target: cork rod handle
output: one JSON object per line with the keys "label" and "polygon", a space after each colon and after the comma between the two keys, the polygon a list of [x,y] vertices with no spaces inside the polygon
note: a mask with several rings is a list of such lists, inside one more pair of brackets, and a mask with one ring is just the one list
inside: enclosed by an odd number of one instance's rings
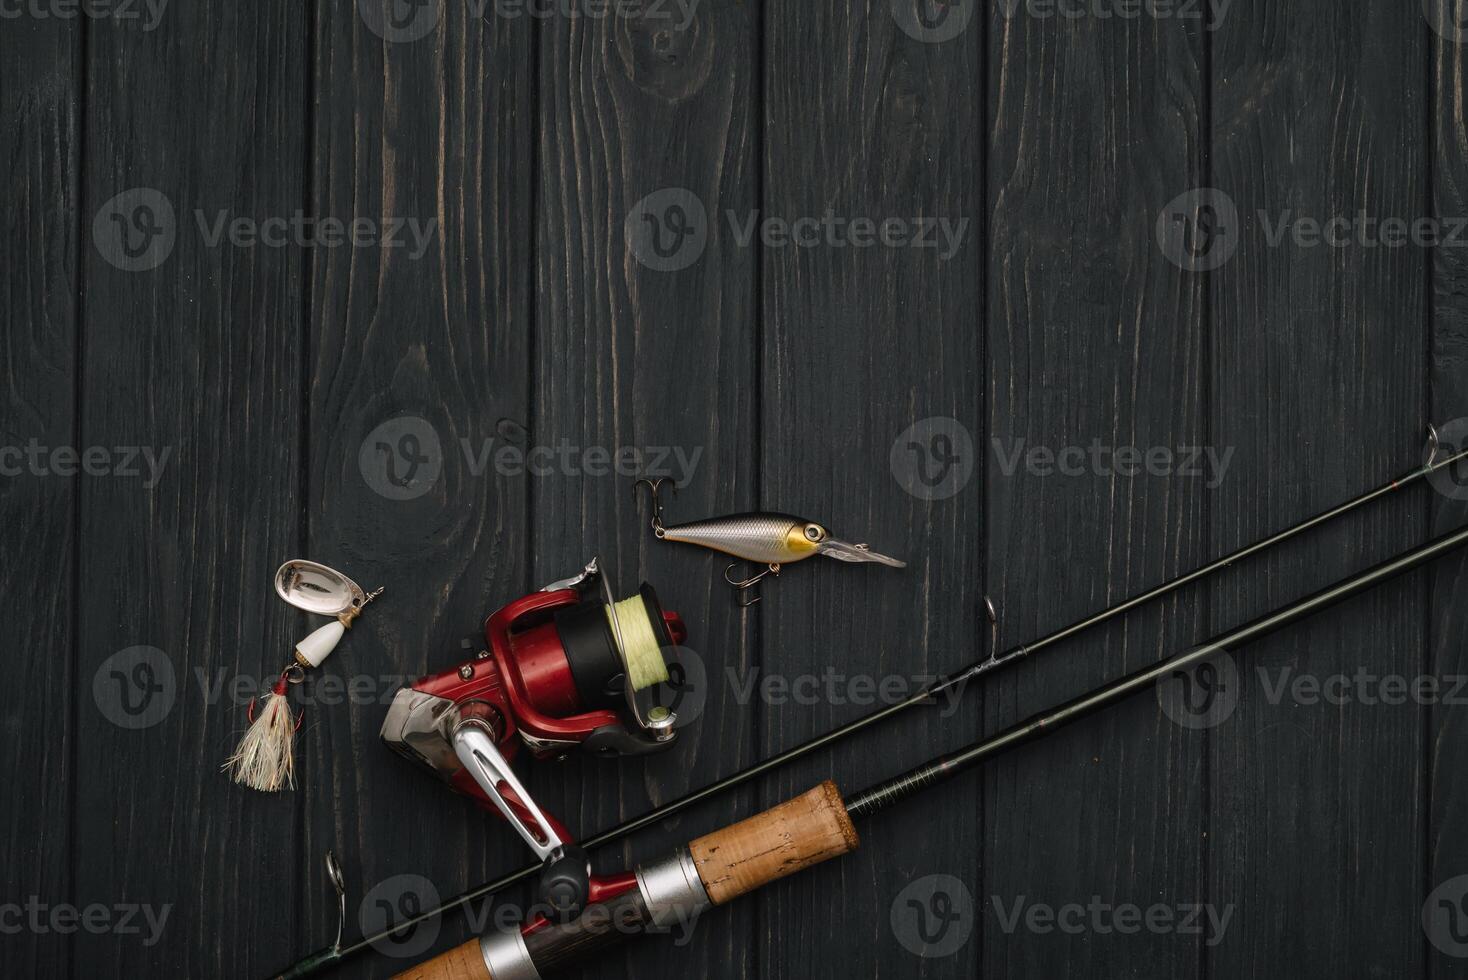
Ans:
{"label": "cork rod handle", "polygon": [[392,980],[493,980],[485,964],[480,947],[480,941],[476,938],[395,976]]}
{"label": "cork rod handle", "polygon": [[835,784],[828,780],[806,793],[755,816],[695,840],[688,844],[695,866],[711,901],[718,906],[768,883],[856,849],[860,840]]}

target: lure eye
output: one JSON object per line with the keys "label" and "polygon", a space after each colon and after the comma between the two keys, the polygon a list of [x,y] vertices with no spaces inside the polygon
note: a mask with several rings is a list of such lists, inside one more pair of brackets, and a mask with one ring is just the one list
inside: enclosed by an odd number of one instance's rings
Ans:
{"label": "lure eye", "polygon": [[805,536],[810,542],[820,542],[826,535],[823,528],[816,524],[807,524],[804,530]]}

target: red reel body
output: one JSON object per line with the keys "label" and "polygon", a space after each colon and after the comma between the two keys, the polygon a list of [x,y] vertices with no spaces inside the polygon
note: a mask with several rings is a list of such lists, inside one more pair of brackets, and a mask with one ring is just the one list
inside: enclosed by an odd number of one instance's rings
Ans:
{"label": "red reel body", "polygon": [[[616,603],[593,563],[579,576],[516,600],[491,615],[485,623],[486,648],[468,662],[419,679],[396,695],[380,734],[390,748],[434,771],[453,788],[506,818],[544,860],[573,841],[565,827],[537,806],[508,765],[523,744],[537,758],[556,757],[577,749],[603,755],[641,754],[671,747],[676,735],[673,711],[660,705],[645,708],[629,679],[633,674],[629,637],[646,646],[655,641],[658,650],[641,650],[641,668],[666,662],[686,638],[687,630],[677,613],[663,612],[651,587],[644,584],[637,596]],[[629,619],[645,616],[646,624]]]}

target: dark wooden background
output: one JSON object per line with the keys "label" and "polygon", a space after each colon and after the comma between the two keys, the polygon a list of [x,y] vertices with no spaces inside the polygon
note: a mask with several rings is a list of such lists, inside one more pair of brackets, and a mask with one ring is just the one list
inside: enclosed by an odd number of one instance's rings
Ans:
{"label": "dark wooden background", "polygon": [[[262,677],[313,624],[273,598],[269,577],[285,557],[310,556],[388,590],[328,665],[328,674],[410,675],[455,664],[487,612],[598,554],[624,584],[648,577],[687,619],[712,680],[702,721],[670,756],[610,764],[577,760],[528,772],[541,801],[586,834],[862,713],[854,705],[741,704],[723,669],[914,676],[960,667],[981,652],[980,597],[994,597],[1005,644],[1019,643],[1417,465],[1425,424],[1468,416],[1468,252],[1461,248],[1270,247],[1256,212],[1468,217],[1465,48],[1429,26],[1455,3],[1235,0],[1215,31],[1188,17],[1048,17],[962,0],[946,12],[969,23],[940,44],[911,37],[887,0],[704,0],[685,30],[639,18],[502,17],[449,2],[421,41],[387,43],[349,2],[174,0],[158,21],[22,16],[0,19],[0,154],[6,179],[0,290],[3,445],[173,447],[163,480],[22,475],[0,479],[0,633],[4,638],[0,902],[172,905],[163,937],[22,931],[0,936],[6,976],[258,977],[331,940],[335,915],[320,856],[335,847],[351,885],[350,934],[364,892],[421,874],[445,897],[524,861],[511,834],[380,747],[381,704],[312,708],[298,742],[301,789],[272,798],[238,789],[216,770],[242,728],[240,704],[201,696],[195,674]],[[1272,705],[1246,674],[1235,713],[1216,729],[1185,730],[1144,698],[995,763],[980,775],[864,826],[861,852],[706,917],[686,947],[649,941],[587,971],[592,977],[1437,976],[1468,972],[1424,934],[1420,910],[1433,887],[1468,870],[1468,711],[1456,706]],[[997,677],[952,717],[911,716],[601,854],[603,869],[650,854],[832,777],[854,790],[1461,523],[1468,508],[1423,488]],[[751,615],[735,610],[712,555],[652,542],[624,478],[473,475],[456,445],[494,437],[525,445],[680,446],[703,454],[669,519],[768,507],[807,515],[911,560],[905,573],[815,563],[790,569]],[[1444,562],[1245,652],[1243,663],[1333,673],[1464,674],[1465,562]],[[968,235],[948,262],[924,249],[741,246],[723,214],[967,217]],[[192,212],[438,219],[431,249],[208,247],[192,225]],[[1194,935],[1005,932],[995,912],[1025,901],[1233,906],[1222,943]],[[992,445],[1210,446],[1235,453],[1226,477],[1002,474]],[[939,872],[960,877],[980,907],[972,938],[952,957],[918,958],[896,941],[888,914],[905,882]],[[102,203],[134,186],[161,190],[179,211],[178,245],[157,270],[126,273],[103,260],[92,227]],[[905,493],[888,466],[897,434],[928,416],[953,416],[973,435],[975,476],[955,498],[929,502]],[[372,429],[401,414],[428,419],[445,446],[442,476],[424,497],[388,501],[363,481],[357,452]],[[1168,201],[1205,185],[1226,191],[1241,211],[1236,256],[1214,272],[1186,271],[1166,259],[1153,230]],[[680,272],[646,269],[628,250],[623,223],[635,202],[666,186],[690,189],[708,208],[708,249]],[[120,730],[99,709],[92,680],[110,656],[140,644],[163,650],[179,678],[173,710],[152,728]],[[345,974],[384,977],[408,961],[373,954]],[[438,933],[438,948],[467,935],[456,916]]]}

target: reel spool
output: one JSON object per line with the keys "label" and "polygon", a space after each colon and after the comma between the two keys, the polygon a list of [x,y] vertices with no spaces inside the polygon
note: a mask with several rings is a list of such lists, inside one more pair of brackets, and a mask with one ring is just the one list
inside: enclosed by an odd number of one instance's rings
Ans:
{"label": "reel spool", "polygon": [[555,758],[577,749],[603,756],[639,755],[670,748],[676,738],[676,713],[665,703],[671,664],[688,631],[678,614],[664,611],[652,587],[644,582],[637,593],[618,601],[594,560],[578,575],[516,600],[490,616],[484,625],[487,648],[460,666],[421,678],[396,694],[380,733],[385,743],[397,753],[435,772],[453,788],[504,816],[545,864],[546,899],[558,908],[576,908],[594,888],[581,853],[564,827],[536,805],[509,765],[522,744],[537,758]]}

